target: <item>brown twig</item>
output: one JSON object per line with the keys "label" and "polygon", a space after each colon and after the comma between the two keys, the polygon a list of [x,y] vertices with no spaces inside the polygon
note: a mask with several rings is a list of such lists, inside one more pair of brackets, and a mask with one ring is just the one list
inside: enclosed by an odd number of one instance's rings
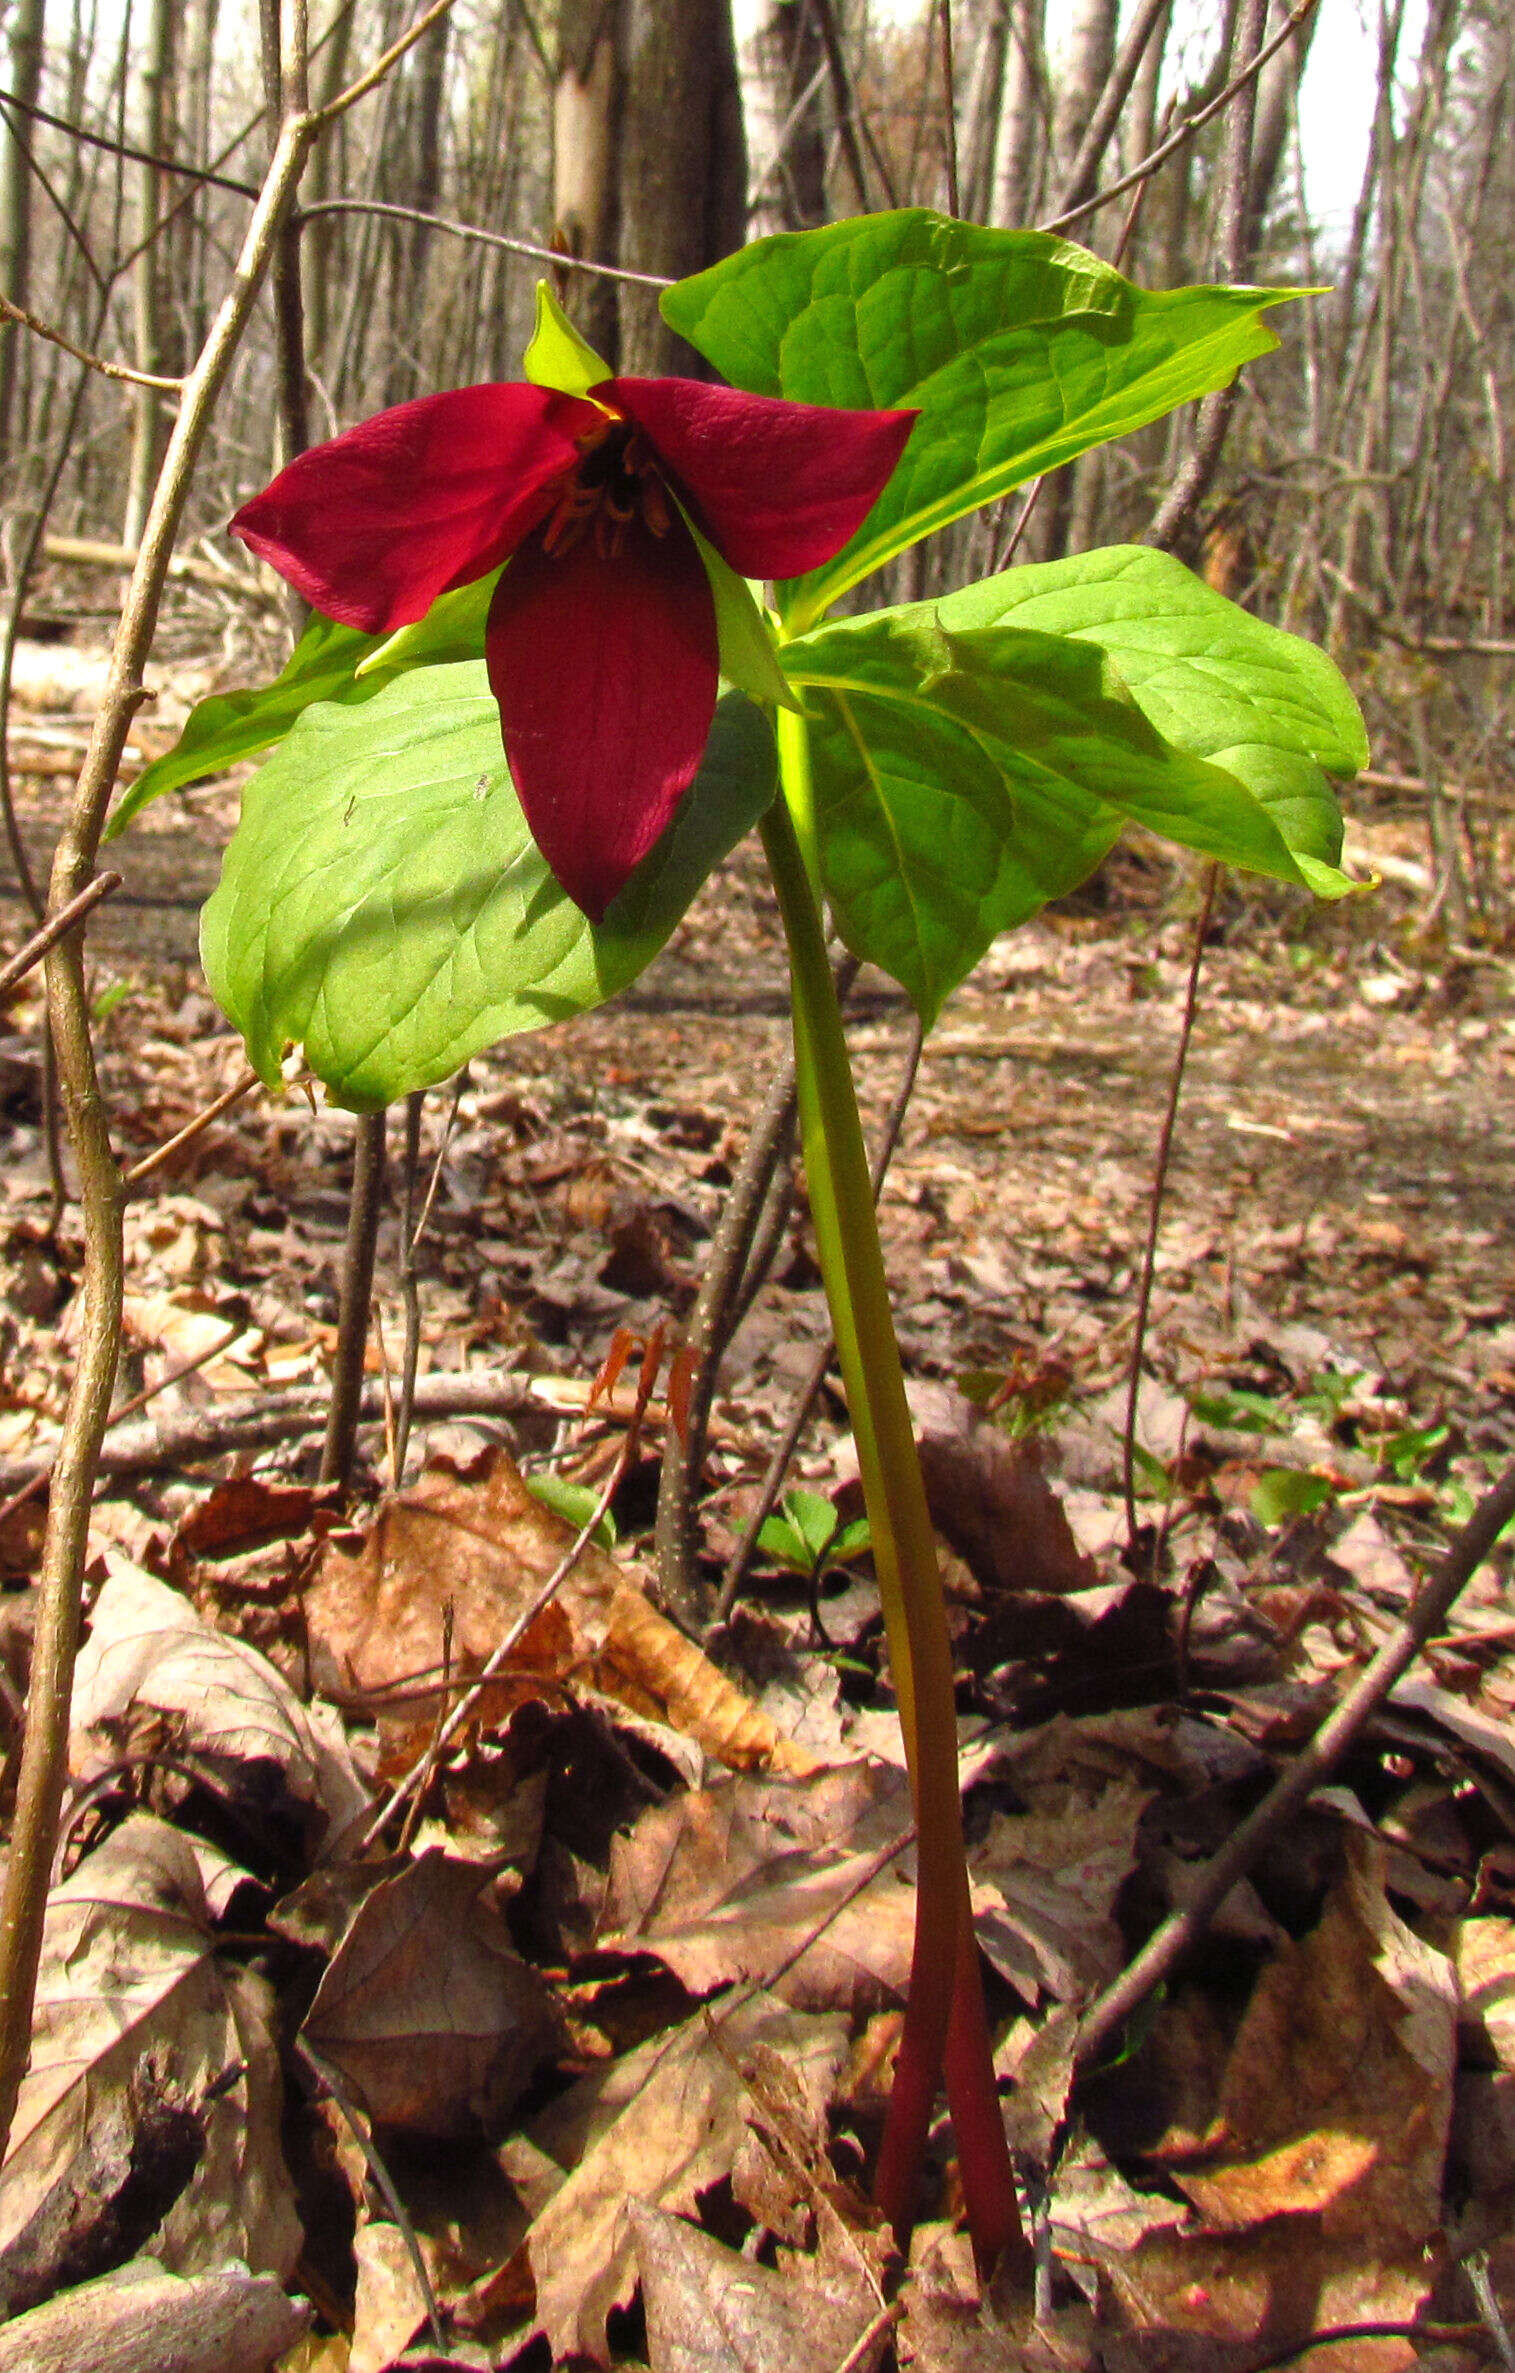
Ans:
{"label": "brown twig", "polygon": [[124,365],[111,362],[78,346],[55,327],[0,294],[0,318],[26,330],[52,344],[91,370],[110,379],[178,394],[183,386],[180,378],[145,373]]}
{"label": "brown twig", "polygon": [[[1269,0],[1242,0],[1232,56],[1247,62],[1254,71],[1238,76],[1226,133],[1220,205],[1222,230],[1221,247],[1227,279],[1240,283],[1250,262],[1251,228],[1250,200],[1256,91],[1255,74],[1267,52],[1266,33]],[[1234,375],[1226,385],[1213,389],[1200,403],[1193,443],[1151,525],[1146,540],[1158,549],[1173,550],[1184,536],[1219,467],[1242,382]]]}
{"label": "brown twig", "polygon": [[[83,1318],[75,1377],[49,1499],[27,1720],[0,1919],[0,2156],[7,2141],[27,2057],[48,1879],[64,1774],[67,1721],[80,1623],[83,1568],[99,1447],[108,1423],[118,1355],[123,1284],[122,1217],[124,1195],[96,1068],[80,935],[72,932],[46,955],[49,1015],[63,1099],[79,1173],[85,1240]],[[112,649],[107,685],[53,864],[49,912],[61,912],[88,886],[131,718],[142,699],[142,678],[171,554],[201,441],[249,317],[316,129],[311,117],[287,120],[250,219],[229,289],[183,390]]]}
{"label": "brown twig", "polygon": [[[112,1418],[112,1428],[124,1422],[173,1385],[196,1372],[223,1353],[247,1331],[239,1321],[221,1339],[169,1371],[160,1379],[125,1402]],[[50,1457],[0,1507],[1,1525],[32,1497],[36,1496],[48,1481],[56,1464],[56,1457]]]}
{"label": "brown twig", "polygon": [[391,44],[357,80],[318,110],[316,117],[317,128],[324,129],[381,83],[392,68],[452,7],[454,0],[432,0],[432,4]]}
{"label": "brown twig", "polygon": [[250,200],[258,198],[257,186],[190,163],[121,141],[90,129],[70,119],[23,100],[9,90],[0,90],[0,108],[15,108],[30,119],[64,133],[81,144],[91,146],[126,161],[140,163],[199,184],[221,188]]}
{"label": "brown twig", "polygon": [[[220,1117],[263,1083],[256,1072],[248,1070],[233,1086],[223,1092],[182,1128],[128,1168],[124,1174],[124,1184],[129,1188],[139,1185],[201,1134]],[[120,877],[99,877],[114,880]]]}
{"label": "brown twig", "polygon": [[[327,1386],[315,1384],[281,1392],[259,1391],[212,1409],[190,1411],[146,1425],[124,1425],[125,1409],[114,1416],[99,1455],[99,1473],[122,1477],[164,1471],[242,1450],[269,1446],[324,1432],[330,1397]],[[516,1373],[443,1373],[417,1379],[415,1414],[428,1419],[511,1416],[529,1408],[552,1407],[550,1380]],[[0,1488],[27,1489],[51,1473],[56,1454],[50,1453],[0,1460]],[[378,1379],[364,1381],[359,1420],[366,1425],[382,1417],[382,1390]]]}
{"label": "brown twig", "polygon": [[1220,865],[1212,861],[1207,867],[1194,936],[1179,1035],[1170,1072],[1168,1095],[1157,1146],[1149,1199],[1148,1222],[1135,1309],[1122,1449],[1122,1484],[1128,1531],[1128,1550],[1134,1548],[1138,1529],[1135,1489],[1135,1448],[1141,1376],[1159,1233],[1182,1086],[1196,1013],[1203,953],[1219,879]]}
{"label": "brown twig", "polygon": [[675,285],[667,276],[599,263],[477,225],[461,222],[424,210],[386,201],[346,197],[315,201],[301,209],[300,223],[335,214],[362,214],[412,223],[536,260],[558,271],[581,273],[596,277],[661,289]]}
{"label": "brown twig", "polygon": [[1229,1891],[1336,1765],[1443,1622],[1455,1600],[1515,1515],[1515,1462],[1511,1461],[1455,1536],[1432,1576],[1423,1583],[1411,1609],[1288,1769],[1202,1873],[1189,1904],[1166,1919],[1128,1967],[1087,2012],[1074,2043],[1074,2066],[1085,2074],[1133,2012],[1171,1973],[1202,1935]]}
{"label": "brown twig", "polygon": [[122,876],[116,872],[106,872],[96,877],[25,942],[15,955],[0,966],[0,995],[7,993],[43,959],[51,947],[85,918],[88,913],[121,886]]}
{"label": "brown twig", "polygon": [[944,119],[945,165],[949,214],[954,218],[959,217],[961,210],[958,149],[956,127],[956,97],[951,0],[938,0],[938,26]]}
{"label": "brown twig", "polygon": [[754,1122],[736,1172],[728,1189],[684,1334],[685,1347],[695,1362],[685,1426],[667,1429],[660,1476],[655,1538],[660,1593],[670,1614],[692,1624],[699,1614],[694,1555],[694,1499],[703,1472],[709,1422],[722,1356],[729,1339],[728,1317],[736,1300],[778,1161],[792,1139],[796,1105],[795,1069],[792,1054],[779,1066]]}
{"label": "brown twig", "polygon": [[1300,0],[1278,32],[1210,102],[1182,120],[1172,134],[1127,174],[1093,196],[1038,225],[1041,230],[1059,234],[1153,176],[1164,163],[1235,99],[1255,78],[1270,59],[1296,36],[1321,0]]}
{"label": "brown twig", "polygon": [[360,1115],[357,1119],[347,1232],[341,1277],[337,1344],[334,1359],[330,1408],[319,1479],[347,1486],[352,1472],[370,1318],[377,1239],[382,1209],[386,1113]]}
{"label": "brown twig", "polygon": [[295,2050],[318,2080],[326,2087],[351,2134],[403,2240],[419,2288],[434,2347],[439,2355],[447,2356],[449,2352],[436,2297],[414,2227],[388,2169],[338,2069],[302,2035],[296,2039]]}

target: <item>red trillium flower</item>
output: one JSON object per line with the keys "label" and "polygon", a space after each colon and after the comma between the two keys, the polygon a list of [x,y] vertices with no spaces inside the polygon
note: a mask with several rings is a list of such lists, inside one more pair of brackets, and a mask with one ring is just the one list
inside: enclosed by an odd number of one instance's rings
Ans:
{"label": "red trillium flower", "polygon": [[528,383],[488,384],[402,404],[301,455],[234,516],[232,529],[327,617],[369,633],[389,634],[422,618],[439,595],[505,567],[489,608],[484,650],[516,793],[536,841],[567,894],[596,921],[665,828],[698,769],[711,726],[720,672],[713,573],[784,580],[822,565],[854,535],[895,468],[916,414],[830,410],[679,379],[602,378],[580,393]]}

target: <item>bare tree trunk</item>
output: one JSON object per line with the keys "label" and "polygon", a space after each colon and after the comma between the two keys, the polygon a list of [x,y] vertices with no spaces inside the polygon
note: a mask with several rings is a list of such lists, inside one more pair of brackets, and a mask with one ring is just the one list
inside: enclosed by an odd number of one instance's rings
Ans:
{"label": "bare tree trunk", "polygon": [[827,219],[826,140],[820,104],[829,72],[818,12],[811,0],[768,0],[761,19],[741,51],[740,78],[749,172],[748,236],[755,237],[784,230],[811,227]]}
{"label": "bare tree trunk", "polygon": [[[1297,94],[1320,13],[1317,8],[1267,63],[1259,76],[1255,111],[1252,166],[1242,249],[1245,270],[1252,271],[1259,253],[1265,217],[1276,187],[1285,145],[1295,114]],[[1273,0],[1272,17],[1281,18],[1280,0]],[[1269,36],[1281,27],[1270,21]]]}
{"label": "bare tree trunk", "polygon": [[[165,175],[158,165],[146,162],[138,167],[139,204],[137,234],[141,250],[134,271],[134,342],[137,369],[161,376],[165,369],[162,263],[159,234],[165,211]],[[141,70],[140,146],[152,156],[166,155],[170,138],[169,100],[176,32],[174,0],[150,0],[145,54]],[[137,547],[155,484],[166,437],[163,393],[156,388],[140,386],[134,390],[133,431],[122,539],[128,549]]]}
{"label": "bare tree trunk", "polygon": [[1054,78],[1052,144],[1059,176],[1067,176],[1109,81],[1115,64],[1118,0],[1077,0]]}
{"label": "bare tree trunk", "polygon": [[[9,44],[9,88],[21,104],[0,121],[0,292],[24,307],[29,295],[31,246],[32,126],[24,108],[36,103],[40,87],[44,36],[45,0],[19,0]],[[0,457],[8,451],[20,332],[13,324],[0,323]]]}
{"label": "bare tree trunk", "polygon": [[[561,0],[559,57],[553,97],[554,168],[552,241],[568,256],[612,262],[618,246],[616,153],[622,80],[618,52],[618,0]],[[573,312],[592,345],[614,363],[617,316],[613,284],[578,280],[570,289]]]}
{"label": "bare tree trunk", "polygon": [[[407,111],[406,178],[399,201],[426,215],[436,211],[442,190],[442,134],[449,24],[446,16],[416,45],[408,76],[411,104]],[[396,255],[394,327],[406,326],[404,339],[394,337],[385,389],[385,403],[395,404],[422,391],[425,375],[425,334],[428,270],[434,234],[428,222],[408,225]]]}
{"label": "bare tree trunk", "polygon": [[[746,177],[740,94],[728,0],[569,0],[563,11],[562,44],[554,97],[555,149],[554,240],[568,253],[680,278],[739,246],[745,229]],[[655,290],[621,283],[573,293],[577,315],[592,343],[620,370],[645,376],[704,368],[663,324]]]}
{"label": "bare tree trunk", "polygon": [[998,227],[1019,228],[1029,222],[1037,210],[1039,159],[1043,149],[1046,118],[1046,81],[1044,59],[1044,0],[1007,0],[1005,38],[998,129],[994,152],[990,221]]}

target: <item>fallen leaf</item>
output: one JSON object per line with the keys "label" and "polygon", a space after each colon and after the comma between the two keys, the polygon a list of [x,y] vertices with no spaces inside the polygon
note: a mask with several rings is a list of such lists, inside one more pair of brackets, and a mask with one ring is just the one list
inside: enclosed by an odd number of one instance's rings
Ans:
{"label": "fallen leaf", "polygon": [[0,2327],[0,2373],[104,2373],[104,2369],[154,2366],[161,2373],[224,2373],[227,2366],[266,2368],[296,2343],[309,2319],[309,2308],[285,2297],[278,2281],[229,2263],[185,2281],[151,2259],[138,2259],[114,2274],[66,2292],[41,2307]]}
{"label": "fallen leaf", "polygon": [[1039,1792],[1033,1809],[1021,1815],[993,1814],[987,1834],[970,1852],[980,1944],[995,1967],[1033,2005],[1042,1991],[1060,2003],[1086,1999],[1116,1977],[1125,1957],[1125,1942],[1115,1914],[1116,1898],[1135,1865],[1137,1828],[1154,1791],[1127,1777],[1089,1791],[1072,1783]]}
{"label": "fallen leaf", "polygon": [[[386,1503],[359,1550],[353,1554],[334,1538],[326,1542],[303,1602],[313,1657],[346,1688],[376,1694],[419,1678],[403,1709],[407,1729],[426,1725],[436,1713],[437,1697],[423,1686],[437,1675],[450,1610],[454,1675],[477,1673],[542,1588],[576,1538],[575,1529],[533,1496],[507,1454],[496,1449],[465,1474],[445,1460],[427,1468],[414,1489]],[[522,1700],[557,1688],[603,1647],[608,1609],[624,1578],[620,1567],[590,1542],[548,1605],[534,1618],[498,1681],[491,1684],[481,1719],[496,1725]]]}
{"label": "fallen leaf", "polygon": [[817,1770],[819,1760],[806,1748],[796,1745],[637,1589],[623,1584],[611,1602],[603,1651],[595,1669],[600,1688],[642,1712],[653,1712],[695,1741],[706,1753],[732,1770],[803,1774]]}
{"label": "fallen leaf", "polygon": [[561,2042],[562,2027],[544,1983],[511,1949],[499,1918],[479,1900],[488,1869],[429,1848],[404,1869],[379,1881],[361,1902],[327,1966],[301,2035],[354,2085],[375,2124],[436,2136],[469,2134],[496,2122],[521,2094],[539,2063]]}
{"label": "fallen leaf", "polygon": [[1061,1504],[1043,1469],[1041,1450],[1034,1438],[1015,1439],[950,1387],[916,1381],[910,1385],[911,1410],[916,1420],[921,1462],[934,1523],[986,1588],[1001,1594],[1036,1592],[1058,1595],[1088,1588],[1099,1580],[1094,1562],[1079,1549]]}
{"label": "fallen leaf", "polygon": [[848,2023],[838,2016],[809,2017],[760,1994],[740,2004],[722,2020],[719,2047],[703,2014],[581,2081],[532,2128],[532,2138],[571,2171],[531,2228],[524,2250],[535,2285],[537,2319],[557,2358],[577,2352],[609,2364],[605,2319],[613,2307],[629,2302],[636,2280],[634,2240],[625,2208],[632,2199],[673,2212],[693,2207],[700,2193],[728,2173],[745,2124],[743,2089],[731,2063],[757,2043],[767,2044],[807,2071],[807,2081],[831,2088],[846,2056]]}
{"label": "fallen leaf", "polygon": [[1215,2126],[1205,2138],[1203,2167],[1173,2169],[1174,2179],[1213,2227],[1247,2226],[1281,2214],[1319,2211],[1323,2235],[1358,2238],[1407,2255],[1438,2227],[1456,2055],[1456,1993],[1451,1964],[1400,1921],[1383,1892],[1383,1849],[1377,1840],[1350,1829],[1345,1834],[1347,1867],[1317,1926],[1301,1943],[1280,1948],[1258,1981],[1227,2062]]}
{"label": "fallen leaf", "polygon": [[912,2249],[912,2264],[900,2292],[899,2363],[922,2373],[1096,2373],[1100,2364],[1090,2312],[1081,2304],[1036,2316],[1032,2302],[991,2283],[987,2296],[975,2274],[966,2236],[953,2229],[919,2228]]}
{"label": "fallen leaf", "polygon": [[302,1705],[278,1669],[249,1643],[211,1628],[182,1595],[115,1552],[106,1552],[109,1576],[100,1590],[75,1670],[71,1715],[71,1762],[84,1778],[116,1761],[120,1747],[110,1728],[141,1709],[173,1718],[177,1742],[234,1764],[273,1764],[296,1802],[316,1813],[323,1840],[333,1841],[368,1807],[368,1793],[358,1775],[340,1725],[327,1709]]}
{"label": "fallen leaf", "polygon": [[271,1993],[259,1977],[221,1962],[214,1952],[199,1871],[190,1842],[160,1820],[135,1814],[103,1841],[49,1896],[34,2018],[32,2052],[0,2181],[0,2250],[10,2250],[80,2169],[109,2163],[112,2127],[130,2132],[131,2105],[148,2094],[179,2103],[200,2127],[204,2143],[187,2181],[150,2236],[153,2255],[176,2273],[203,2273],[233,2258],[284,2276],[298,2255],[301,2233],[279,2143],[280,2089]]}
{"label": "fallen leaf", "polygon": [[1418,2252],[1402,2262],[1359,2239],[1327,2238],[1311,2217],[1280,2217],[1244,2233],[1211,2234],[1158,2231],[1131,2249],[1100,2258],[1113,2302],[1100,2348],[1108,2373],[1248,2373],[1263,2347],[1274,2356],[1292,2349],[1289,2373],[1400,2373],[1417,2361],[1413,2343],[1397,2338],[1362,2338],[1306,2353],[1312,2334],[1338,2325],[1373,2321],[1412,2322],[1436,2283],[1436,2265]]}
{"label": "fallen leaf", "polygon": [[838,2297],[796,2268],[779,2273],[725,2247],[691,2223],[632,2200],[627,2211],[642,2283],[649,2358],[653,2373],[831,2373],[844,2359],[864,2373],[876,2364],[888,2339],[884,2328],[858,2358],[851,2354],[873,2319],[874,2303],[866,2291]]}
{"label": "fallen leaf", "polygon": [[[653,1951],[696,1994],[739,1980],[771,1983],[784,2000],[811,2009],[842,2007],[860,2015],[905,1992],[912,1948],[915,1889],[896,1864],[889,1864],[847,1902],[869,1861],[913,1823],[908,1783],[896,1768],[860,1761],[802,1779],[735,1778],[673,1797],[643,1814],[629,1835],[612,1845],[608,1885],[596,1942],[601,1949]],[[781,1968],[817,1929],[822,1931],[788,1968]]]}

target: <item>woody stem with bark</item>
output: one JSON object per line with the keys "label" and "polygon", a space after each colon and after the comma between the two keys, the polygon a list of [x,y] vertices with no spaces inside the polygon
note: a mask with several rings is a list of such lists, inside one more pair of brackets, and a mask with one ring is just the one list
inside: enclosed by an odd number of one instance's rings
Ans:
{"label": "woody stem with bark", "polygon": [[[92,1491],[116,1375],[122,1295],[122,1178],[114,1155],[94,1060],[80,930],[74,930],[50,951],[47,961],[48,1007],[66,1113],[79,1174],[86,1244],[79,1356],[59,1455],[51,1480],[28,1713],[0,1922],[0,2155],[5,2147],[27,2058],[50,1863],[59,1807]],[[253,306],[318,123],[302,113],[286,119],[246,233],[234,276],[198,361],[188,379],[147,518],[112,651],[106,690],[55,858],[49,896],[50,915],[78,899],[93,875],[105,815],[132,716],[142,700],[142,677],[176,534],[201,441]]]}
{"label": "woody stem with bark", "polygon": [[804,719],[782,710],[777,718],[781,792],[763,825],[764,846],[789,946],[798,1093],[810,1205],[858,1453],[918,1827],[917,1920],[906,2020],[876,2180],[877,2198],[898,2233],[909,2231],[929,2124],[945,2065],[970,2228],[980,2262],[1025,2252],[996,2088],[971,1921],[958,1775],[951,1657],[932,1529],[907,1400],[845,1036],[826,950],[817,874],[808,728]]}

